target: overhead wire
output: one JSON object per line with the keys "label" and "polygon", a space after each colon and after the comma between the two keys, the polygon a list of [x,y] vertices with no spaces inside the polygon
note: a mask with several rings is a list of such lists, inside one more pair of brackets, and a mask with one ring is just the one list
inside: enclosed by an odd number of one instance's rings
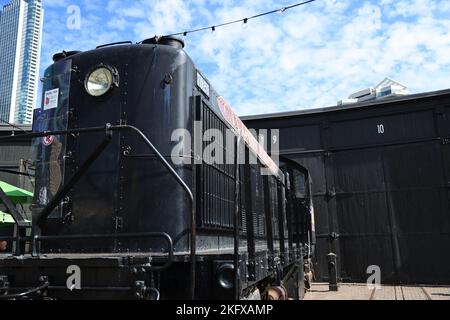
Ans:
{"label": "overhead wire", "polygon": [[166,37],[179,36],[186,36],[190,34],[196,33],[208,30],[215,31],[219,28],[227,26],[234,24],[241,23],[247,24],[251,20],[277,13],[283,13],[289,10],[315,2],[316,0],[309,0],[305,1],[291,5],[274,10],[269,11],[252,16],[232,21],[200,28],[187,31],[179,32],[166,35]]}

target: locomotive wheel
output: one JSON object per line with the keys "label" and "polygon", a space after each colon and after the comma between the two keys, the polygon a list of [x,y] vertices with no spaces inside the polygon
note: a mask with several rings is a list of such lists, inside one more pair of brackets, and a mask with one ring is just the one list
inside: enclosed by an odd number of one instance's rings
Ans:
{"label": "locomotive wheel", "polygon": [[268,289],[267,290],[267,295],[266,293],[267,300],[272,301],[283,301],[288,300],[288,293],[285,287],[272,287]]}

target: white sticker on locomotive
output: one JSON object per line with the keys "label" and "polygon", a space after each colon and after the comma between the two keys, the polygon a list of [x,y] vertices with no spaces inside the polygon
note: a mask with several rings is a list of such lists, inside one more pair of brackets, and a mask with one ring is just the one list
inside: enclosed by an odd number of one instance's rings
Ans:
{"label": "white sticker on locomotive", "polygon": [[39,204],[44,206],[48,204],[48,192],[46,187],[42,187],[39,192]]}
{"label": "white sticker on locomotive", "polygon": [[210,86],[209,84],[203,76],[198,72],[197,73],[197,85],[209,99],[210,95]]}
{"label": "white sticker on locomotive", "polygon": [[59,97],[59,88],[51,90],[45,92],[44,99],[44,110],[48,110],[57,108],[58,107]]}

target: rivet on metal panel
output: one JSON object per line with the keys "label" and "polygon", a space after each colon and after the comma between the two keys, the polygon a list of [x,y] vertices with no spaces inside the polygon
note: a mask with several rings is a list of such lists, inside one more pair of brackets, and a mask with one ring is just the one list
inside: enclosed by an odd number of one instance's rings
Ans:
{"label": "rivet on metal panel", "polygon": [[125,155],[123,156],[129,156],[132,150],[131,146],[127,146],[123,148],[124,150],[123,154]]}
{"label": "rivet on metal panel", "polygon": [[166,85],[170,85],[173,81],[173,79],[172,75],[168,73],[169,74],[166,74],[163,80],[163,81]]}
{"label": "rivet on metal panel", "polygon": [[80,73],[80,70],[78,66],[73,66],[71,70],[73,72],[77,74]]}

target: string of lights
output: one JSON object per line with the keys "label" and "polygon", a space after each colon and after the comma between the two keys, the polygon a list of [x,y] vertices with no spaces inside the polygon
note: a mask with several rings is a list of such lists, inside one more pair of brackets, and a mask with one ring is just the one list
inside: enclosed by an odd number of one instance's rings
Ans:
{"label": "string of lights", "polygon": [[263,17],[269,15],[277,13],[283,13],[288,10],[309,4],[317,0],[308,0],[310,1],[305,1],[288,6],[275,10],[270,11],[259,14],[245,18],[216,25],[213,25],[208,27],[204,27],[188,31],[180,32],[167,35],[168,36],[186,36],[190,34],[205,31],[207,30],[216,31],[216,29],[222,27],[240,23],[247,24],[251,20]]}

